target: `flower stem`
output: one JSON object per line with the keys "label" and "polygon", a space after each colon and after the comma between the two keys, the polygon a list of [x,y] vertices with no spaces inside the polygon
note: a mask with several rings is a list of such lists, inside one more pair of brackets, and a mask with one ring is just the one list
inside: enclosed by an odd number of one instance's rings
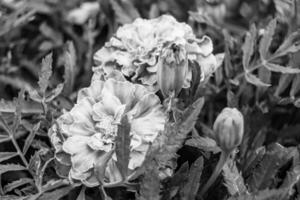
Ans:
{"label": "flower stem", "polygon": [[230,152],[228,152],[222,151],[220,157],[220,158],[212,174],[207,182],[201,190],[200,189],[199,195],[202,196],[203,196],[215,181],[220,173],[223,167],[227,161],[229,156],[230,156]]}

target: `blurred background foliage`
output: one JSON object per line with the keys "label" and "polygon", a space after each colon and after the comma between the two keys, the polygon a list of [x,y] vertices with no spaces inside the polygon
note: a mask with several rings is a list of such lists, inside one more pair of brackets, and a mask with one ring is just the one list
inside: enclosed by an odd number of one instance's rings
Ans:
{"label": "blurred background foliage", "polygon": [[[58,199],[69,193],[68,199],[74,199],[86,189],[73,189],[63,180],[59,180],[54,169],[56,165],[50,161],[53,156],[47,134],[49,128],[63,111],[73,107],[78,89],[89,85],[93,66],[93,55],[114,33],[123,24],[130,23],[137,18],[154,18],[164,14],[171,14],[179,21],[189,23],[198,37],[209,35],[214,43],[214,53],[225,53],[224,63],[200,91],[201,96],[205,96],[206,102],[196,124],[197,135],[191,136],[179,151],[178,174],[187,177],[185,162],[193,163],[201,154],[206,158],[203,174],[210,174],[210,166],[215,164],[214,156],[208,161],[207,152],[210,147],[209,142],[196,136],[208,136],[214,120],[221,109],[228,106],[241,108],[246,119],[246,133],[237,160],[239,168],[250,187],[249,191],[253,192],[261,190],[269,194],[277,194],[273,188],[279,188],[284,179],[287,170],[291,169],[294,178],[300,176],[298,168],[299,154],[295,150],[300,141],[300,94],[300,74],[290,73],[291,69],[298,69],[300,62],[300,36],[298,30],[300,23],[300,2],[296,0],[124,0],[101,0],[97,1],[79,0],[66,1],[54,0],[1,0],[0,5],[0,73],[0,124],[3,129],[0,134],[0,171],[1,179],[0,199],[20,199],[29,194],[40,194],[32,199]],[[238,173],[237,169],[227,173],[227,185],[215,185],[215,192],[208,195],[207,199],[226,199],[228,193],[237,194],[229,174]],[[175,178],[166,183],[163,196],[179,198],[177,192],[173,197]],[[124,199],[124,191],[112,192],[114,199]],[[298,191],[300,187],[298,179],[288,182]],[[94,190],[87,189],[90,199],[100,194]],[[259,166],[270,162],[269,174]],[[284,199],[288,196],[296,199],[297,192],[277,199]],[[269,63],[264,63],[265,51],[273,59],[266,59]],[[263,175],[265,180],[258,184],[256,178]],[[186,99],[183,91],[180,98]],[[288,71],[281,66],[289,66]],[[225,181],[218,179],[218,184]],[[257,176],[250,175],[255,172]]]}

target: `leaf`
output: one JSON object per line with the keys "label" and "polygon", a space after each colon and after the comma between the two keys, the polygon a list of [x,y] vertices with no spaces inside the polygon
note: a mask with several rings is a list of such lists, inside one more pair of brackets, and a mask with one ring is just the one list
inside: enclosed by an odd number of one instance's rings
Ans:
{"label": "leaf", "polygon": [[45,184],[42,186],[42,191],[45,192],[56,189],[57,188],[64,186],[66,186],[70,185],[70,182],[66,179],[59,179],[57,180],[50,180]]}
{"label": "leaf", "polygon": [[63,197],[67,195],[73,188],[72,186],[68,186],[66,187],[60,188],[50,192],[43,193],[38,199],[39,200],[59,200]]}
{"label": "leaf", "polygon": [[[30,101],[23,101],[22,104],[21,109],[21,113],[26,114],[38,114],[43,113],[43,110],[41,104]],[[7,113],[14,113],[16,109],[16,100],[12,101],[9,101],[2,99],[0,101],[0,112]]]}
{"label": "leaf", "polygon": [[237,197],[231,197],[227,200],[282,200],[283,197],[284,199],[284,190],[282,189],[265,189],[267,190],[262,190],[258,192],[254,193],[241,195]]}
{"label": "leaf", "polygon": [[192,164],[190,171],[189,172],[189,177],[187,182],[184,186],[181,192],[182,200],[190,200],[195,199],[196,196],[200,185],[200,180],[203,168],[203,159],[204,158],[200,157]]}
{"label": "leaf", "polygon": [[296,68],[289,67],[285,67],[280,65],[268,62],[267,62],[262,65],[268,69],[268,70],[276,72],[285,73],[292,74],[296,73],[300,73],[300,69]]}
{"label": "leaf", "polygon": [[284,41],[276,51],[274,54],[278,56],[282,56],[287,54],[290,53],[295,53],[299,51],[300,49],[300,43],[299,38],[300,40],[300,35],[298,31],[291,33]]}
{"label": "leaf", "polygon": [[65,84],[60,83],[62,84],[58,84],[56,88],[51,91],[50,94],[47,95],[45,102],[50,102],[54,99],[63,91],[64,85]]}
{"label": "leaf", "polygon": [[269,49],[274,35],[277,23],[277,21],[278,20],[275,19],[271,20],[266,28],[264,33],[260,41],[259,46],[259,52],[262,60],[264,60],[268,59],[269,55]]}
{"label": "leaf", "polygon": [[233,196],[237,194],[240,195],[246,193],[247,191],[246,187],[244,183],[244,180],[241,174],[238,170],[236,165],[234,161],[231,160],[231,162],[227,162],[224,166],[223,169],[223,175],[225,183],[224,183],[229,193]]}
{"label": "leaf", "polygon": [[212,139],[208,137],[202,137],[198,135],[199,136],[194,136],[190,139],[189,139],[185,142],[185,146],[186,145],[194,147],[201,149],[205,151],[210,151],[216,153],[220,151],[220,149],[216,144],[215,140]]}
{"label": "leaf", "polygon": [[155,154],[154,156],[159,166],[174,170],[176,166],[176,160],[177,156],[176,152],[181,148],[188,134],[193,128],[204,104],[204,98],[200,98],[196,101],[185,110],[179,120],[176,124],[172,123],[168,123],[165,125],[165,129],[156,139],[153,143],[152,148]]}
{"label": "leaf", "polygon": [[41,93],[44,94],[45,94],[47,88],[49,84],[49,80],[52,74],[52,53],[49,53],[42,61],[42,66],[41,71],[39,75],[39,79],[38,84],[40,88]]}
{"label": "leaf", "polygon": [[299,92],[300,88],[300,74],[298,74],[294,76],[292,84],[290,91],[290,97],[295,97],[298,92]]}
{"label": "leaf", "polygon": [[1,200],[25,200],[26,199],[27,200],[28,197],[26,196],[20,196],[8,195],[4,195],[6,196],[1,196]]}
{"label": "leaf", "polygon": [[124,179],[127,177],[128,172],[128,168],[130,152],[130,143],[131,139],[130,134],[131,127],[126,114],[121,120],[120,126],[119,124],[116,138],[115,137],[116,149],[117,162],[116,163]]}
{"label": "leaf", "polygon": [[105,153],[99,160],[98,158],[96,164],[95,162],[94,170],[96,177],[99,182],[99,183],[103,183],[103,181],[105,177],[106,168],[109,160],[111,159],[114,153],[114,151],[109,151],[111,152]]}
{"label": "leaf", "polygon": [[10,137],[7,135],[0,135],[0,143],[10,141]]}
{"label": "leaf", "polygon": [[40,127],[41,122],[37,122],[39,123],[35,124],[27,137],[23,148],[23,154],[25,155],[27,152],[30,146],[31,145],[34,138],[36,134]]}
{"label": "leaf", "polygon": [[291,74],[282,74],[280,77],[279,82],[274,95],[277,96],[278,96],[286,90],[288,86],[289,86],[293,79],[293,76],[295,75]]}
{"label": "leaf", "polygon": [[9,192],[15,189],[16,188],[17,188],[26,184],[34,184],[32,179],[28,178],[21,178],[21,179],[14,181],[6,185],[5,185],[3,189],[5,193]]}
{"label": "leaf", "polygon": [[156,163],[151,158],[151,161],[146,163],[146,169],[144,175],[144,176],[140,184],[140,192],[139,190],[140,195],[136,198],[139,200],[156,200],[160,199],[160,181],[158,168],[156,167]]}
{"label": "leaf", "polygon": [[189,170],[189,166],[188,162],[183,163],[180,167],[175,173],[169,180],[166,184],[164,188],[164,194],[162,198],[163,199],[172,199],[177,193],[180,188],[180,186],[184,186],[188,179]]}
{"label": "leaf", "polygon": [[249,69],[249,67],[250,61],[254,51],[254,48],[256,40],[256,28],[254,24],[252,26],[251,24],[250,32],[247,32],[246,34],[245,41],[242,47],[243,55],[243,61],[242,59],[244,69]]}
{"label": "leaf", "polygon": [[258,78],[254,75],[250,73],[245,73],[245,77],[248,82],[259,87],[268,87],[271,85],[263,82]]}
{"label": "leaf", "polygon": [[119,22],[122,24],[130,23],[134,21],[133,20],[140,17],[139,13],[130,0],[110,0],[110,2],[117,18],[118,22]]}
{"label": "leaf", "polygon": [[66,96],[70,95],[73,91],[74,86],[75,82],[76,74],[76,59],[77,61],[75,46],[74,48],[74,44],[72,41],[68,41],[70,42],[67,42],[67,48],[64,54],[64,70],[65,68],[64,75],[64,88],[63,92],[65,96]]}
{"label": "leaf", "polygon": [[15,114],[14,119],[12,127],[12,132],[15,133],[19,126],[21,121],[21,117],[22,103],[24,100],[24,89],[23,89],[18,93],[18,97],[16,101],[16,109],[14,114],[14,116]]}
{"label": "leaf", "polygon": [[75,199],[78,200],[86,200],[85,195],[86,187],[84,186],[82,186],[81,190],[77,198]]}
{"label": "leaf", "polygon": [[18,155],[18,153],[16,152],[0,152],[0,162],[2,162],[11,158]]}
{"label": "leaf", "polygon": [[23,166],[16,164],[9,164],[1,165],[0,163],[0,175],[7,172],[14,171],[20,171],[25,170],[27,169]]}
{"label": "leaf", "polygon": [[279,144],[277,143],[276,143],[272,145],[271,144],[268,150],[264,155],[261,162],[259,163],[258,167],[253,170],[251,174],[253,175],[247,181],[247,182],[251,191],[263,190],[264,189],[268,188],[275,176],[279,168],[284,164],[291,158],[290,151]]}

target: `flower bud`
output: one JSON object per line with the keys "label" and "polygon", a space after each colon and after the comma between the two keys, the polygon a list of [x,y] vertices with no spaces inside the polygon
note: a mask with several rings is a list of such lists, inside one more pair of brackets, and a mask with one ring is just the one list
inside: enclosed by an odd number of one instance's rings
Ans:
{"label": "flower bud", "polygon": [[157,79],[158,85],[164,97],[169,97],[172,95],[177,96],[181,90],[184,84],[188,71],[188,63],[187,54],[185,49],[183,45],[178,45],[174,43],[163,49],[160,56],[158,63]]}
{"label": "flower bud", "polygon": [[241,143],[243,137],[244,129],[244,121],[243,116],[240,111],[239,111],[235,108],[224,108],[220,114],[218,116],[215,121],[213,126],[214,134],[214,138],[216,142],[223,151],[231,151]]}

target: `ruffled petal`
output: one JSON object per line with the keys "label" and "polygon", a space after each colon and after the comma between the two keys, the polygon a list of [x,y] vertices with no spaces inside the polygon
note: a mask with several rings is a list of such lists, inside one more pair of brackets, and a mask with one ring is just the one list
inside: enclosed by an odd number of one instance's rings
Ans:
{"label": "ruffled petal", "polygon": [[88,141],[89,143],[90,137],[82,136],[71,136],[73,137],[69,137],[64,143],[63,146],[63,150],[68,153],[71,154],[72,168],[77,171],[80,172],[85,172],[93,167],[95,161],[99,155],[99,152],[93,150],[87,145]]}

